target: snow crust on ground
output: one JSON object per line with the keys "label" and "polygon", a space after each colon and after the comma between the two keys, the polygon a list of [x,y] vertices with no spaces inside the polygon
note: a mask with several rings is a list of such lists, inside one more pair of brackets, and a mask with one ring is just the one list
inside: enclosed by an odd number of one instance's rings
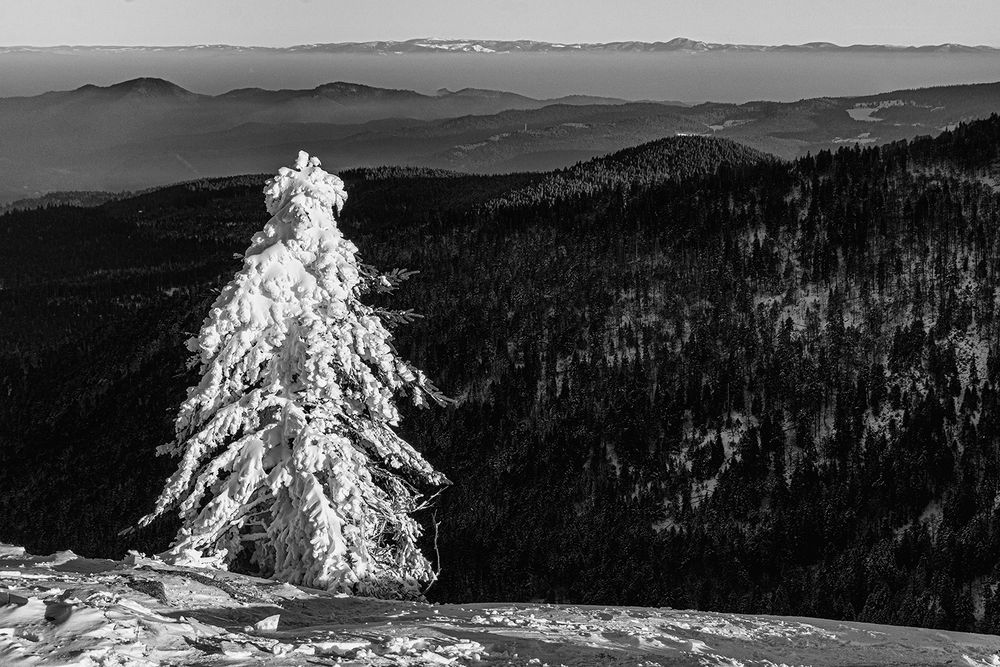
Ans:
{"label": "snow crust on ground", "polygon": [[524,604],[430,604],[351,597],[216,570],[174,566],[135,554],[122,561],[82,558],[70,552],[34,557],[19,547],[0,545],[0,665],[144,666],[149,665],[538,665],[638,665],[759,666],[826,665],[955,665],[1000,667],[1000,637],[825,620],[754,616],[654,608]]}

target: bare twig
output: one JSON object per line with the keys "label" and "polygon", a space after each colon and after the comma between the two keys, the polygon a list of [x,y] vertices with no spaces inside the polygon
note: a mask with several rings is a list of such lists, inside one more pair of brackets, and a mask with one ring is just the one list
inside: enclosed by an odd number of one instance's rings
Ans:
{"label": "bare twig", "polygon": [[423,592],[424,596],[426,593],[437,580],[441,571],[441,564],[438,543],[439,530],[440,522],[436,520],[436,510],[432,515],[432,523],[434,527],[434,540],[433,544],[434,548],[436,563],[436,567],[433,578]]}

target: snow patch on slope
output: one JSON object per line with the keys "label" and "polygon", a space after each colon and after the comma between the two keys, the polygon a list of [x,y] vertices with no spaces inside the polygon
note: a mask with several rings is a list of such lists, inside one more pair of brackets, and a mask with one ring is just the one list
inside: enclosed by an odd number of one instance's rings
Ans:
{"label": "snow patch on slope", "polygon": [[1000,666],[1000,637],[820,620],[739,615],[654,608],[532,604],[432,604],[351,597],[216,570],[174,566],[135,554],[123,561],[81,558],[69,551],[46,557],[32,556],[20,548],[0,545],[0,665],[249,665],[355,664],[406,667],[420,665],[702,665],[740,665],[749,666],[861,664],[900,665],[958,664]]}

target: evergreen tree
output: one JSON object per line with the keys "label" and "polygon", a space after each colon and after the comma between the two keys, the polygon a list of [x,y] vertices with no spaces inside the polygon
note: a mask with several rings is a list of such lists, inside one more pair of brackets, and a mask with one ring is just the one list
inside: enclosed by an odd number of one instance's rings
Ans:
{"label": "evergreen tree", "polygon": [[263,189],[270,219],[246,252],[243,267],[219,295],[199,334],[188,343],[203,376],[182,405],[175,423],[176,441],[157,450],[180,457],[180,464],[157,500],[154,511],[139,522],[142,526],[177,504],[183,524],[165,557],[175,561],[228,565],[239,559],[266,576],[330,590],[381,596],[416,596],[419,583],[433,580],[434,572],[416,545],[421,526],[411,517],[420,499],[410,482],[441,484],[448,481],[392,430],[400,418],[393,395],[407,391],[417,405],[446,400],[422,373],[396,355],[387,326],[407,319],[407,314],[377,310],[359,300],[366,292],[391,290],[400,274],[381,275],[358,261],[356,246],[342,235],[335,218],[347,198],[341,180],[321,169],[319,160],[301,151],[293,168],[283,168]]}

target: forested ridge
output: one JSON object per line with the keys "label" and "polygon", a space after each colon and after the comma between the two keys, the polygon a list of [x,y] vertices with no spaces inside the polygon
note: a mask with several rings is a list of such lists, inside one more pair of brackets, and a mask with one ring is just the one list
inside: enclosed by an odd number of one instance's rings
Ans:
{"label": "forested ridge", "polygon": [[[998,295],[1000,263],[999,116],[940,135],[869,149],[846,148],[784,163],[697,136],[666,140],[549,175],[474,176],[416,169],[369,169],[343,173],[349,194],[342,225],[371,265],[419,270],[388,302],[426,316],[397,331],[397,348],[456,400],[448,409],[411,410],[401,433],[454,483],[421,519],[438,522],[442,575],[429,594],[441,600],[529,600],[653,605],[839,618],[992,632],[1000,630],[1000,386]],[[0,396],[0,537],[38,551],[70,548],[89,555],[119,555],[126,549],[161,550],[172,531],[168,521],[126,538],[116,534],[148,510],[172,463],[153,456],[154,447],[171,439],[173,412],[191,381],[183,345],[237,265],[233,257],[265,220],[258,176],[177,185],[89,208],[58,206],[0,215]]]}

